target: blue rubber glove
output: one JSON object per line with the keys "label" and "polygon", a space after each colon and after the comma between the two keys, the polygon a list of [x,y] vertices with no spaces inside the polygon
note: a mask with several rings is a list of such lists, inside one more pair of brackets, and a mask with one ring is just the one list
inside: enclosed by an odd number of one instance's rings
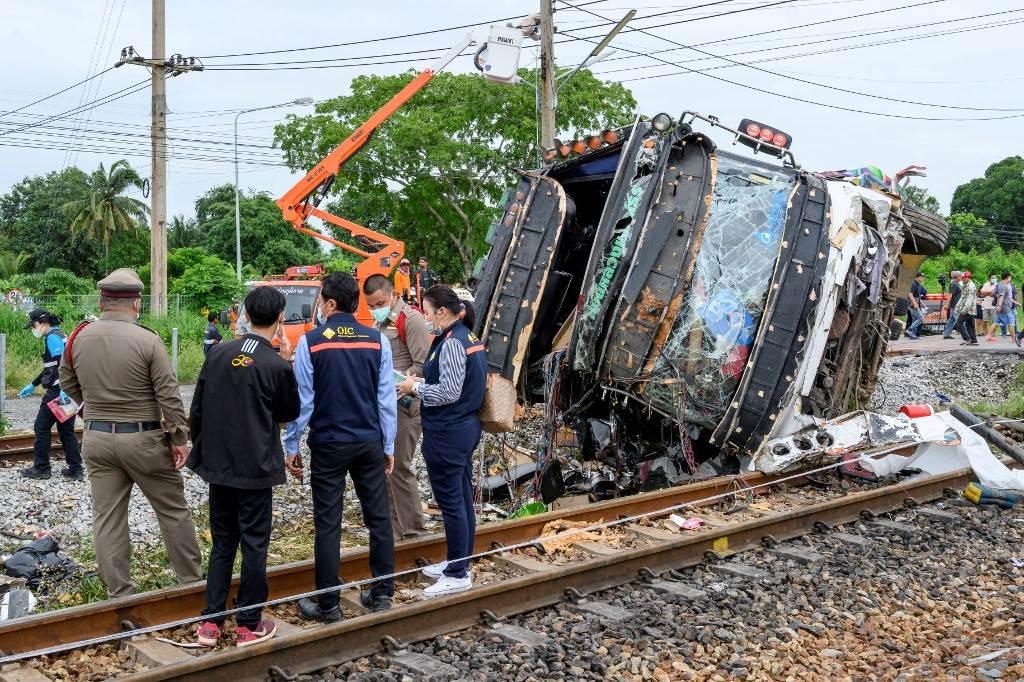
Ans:
{"label": "blue rubber glove", "polygon": [[59,396],[59,405],[66,405],[70,403],[70,399],[68,395],[62,390]]}
{"label": "blue rubber glove", "polygon": [[26,398],[32,394],[35,388],[35,386],[31,383],[23,388],[19,393],[20,398]]}

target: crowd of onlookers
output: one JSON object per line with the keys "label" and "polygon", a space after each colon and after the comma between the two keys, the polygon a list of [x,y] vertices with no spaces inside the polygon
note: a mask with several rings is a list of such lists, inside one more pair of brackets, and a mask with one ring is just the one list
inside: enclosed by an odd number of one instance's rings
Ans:
{"label": "crowd of onlookers", "polygon": [[[995,342],[997,328],[1003,337],[1013,336],[1016,344],[1020,347],[1024,332],[1018,331],[1017,316],[1019,293],[1010,273],[1005,271],[1000,274],[991,273],[980,287],[971,271],[950,271],[949,282],[949,298],[942,303],[941,315],[946,320],[943,332],[943,339],[952,339],[954,330],[958,332],[962,340],[962,345],[979,345],[978,336],[979,332],[988,342]],[[918,271],[911,286],[909,298],[907,337],[916,340],[927,311],[927,290],[923,283],[924,275]]]}

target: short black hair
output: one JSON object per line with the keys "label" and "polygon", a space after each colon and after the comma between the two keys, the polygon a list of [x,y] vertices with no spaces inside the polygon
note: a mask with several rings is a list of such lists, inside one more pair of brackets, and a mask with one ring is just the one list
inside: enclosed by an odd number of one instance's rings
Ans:
{"label": "short black hair", "polygon": [[382,290],[389,292],[394,291],[394,285],[387,277],[381,274],[374,274],[367,278],[363,285],[363,294],[370,295]]}
{"label": "short black hair", "polygon": [[355,278],[346,273],[333,273],[323,280],[320,292],[321,297],[325,300],[331,300],[335,301],[338,311],[346,313],[354,313],[358,305],[359,295],[359,288]]}
{"label": "short black hair", "polygon": [[1006,279],[1011,278],[1011,273],[1007,271],[1003,271],[1001,275],[1001,279]]}
{"label": "short black hair", "polygon": [[208,322],[212,323],[218,320],[219,316],[220,315],[216,312],[211,310],[208,314],[208,318],[207,316]]}
{"label": "short black hair", "polygon": [[921,272],[917,272],[914,276],[914,278],[922,277],[926,276]]}
{"label": "short black hair", "polygon": [[286,305],[286,296],[274,286],[257,286],[250,291],[245,298],[243,305],[251,324],[258,327],[268,327],[278,320]]}

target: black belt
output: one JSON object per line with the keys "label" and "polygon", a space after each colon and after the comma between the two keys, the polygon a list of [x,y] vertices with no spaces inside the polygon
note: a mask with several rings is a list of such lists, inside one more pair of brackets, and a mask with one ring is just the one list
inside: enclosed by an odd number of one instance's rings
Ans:
{"label": "black belt", "polygon": [[89,421],[87,429],[109,433],[135,433],[154,430],[162,428],[161,421],[133,422],[127,423],[119,422],[97,421]]}

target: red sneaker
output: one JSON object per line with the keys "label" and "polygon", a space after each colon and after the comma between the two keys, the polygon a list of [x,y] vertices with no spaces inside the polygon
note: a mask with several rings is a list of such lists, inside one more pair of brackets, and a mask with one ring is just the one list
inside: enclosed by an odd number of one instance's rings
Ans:
{"label": "red sneaker", "polygon": [[199,644],[208,647],[216,647],[221,636],[221,631],[218,625],[209,621],[203,621],[200,625],[197,631],[197,640]]}
{"label": "red sneaker", "polygon": [[239,648],[248,646],[264,640],[272,638],[276,632],[276,624],[271,618],[263,618],[258,627],[254,630],[242,625],[237,626],[235,631],[236,637],[236,644]]}

